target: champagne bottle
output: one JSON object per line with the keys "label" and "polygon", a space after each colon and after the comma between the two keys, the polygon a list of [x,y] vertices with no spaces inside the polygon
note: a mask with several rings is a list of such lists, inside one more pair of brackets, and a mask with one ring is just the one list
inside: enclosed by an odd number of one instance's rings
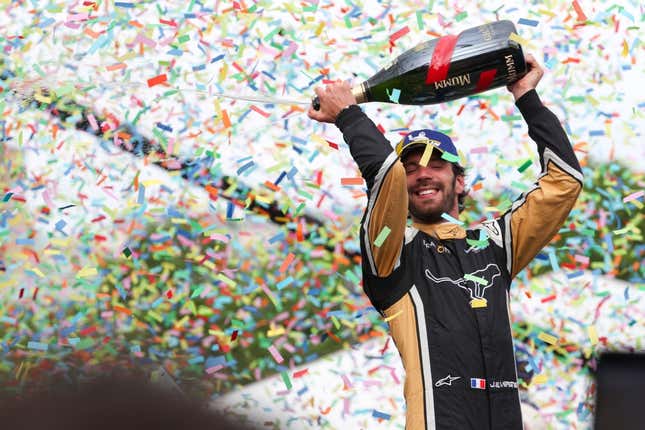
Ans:
{"label": "champagne bottle", "polygon": [[[515,32],[515,26],[511,21],[502,20],[467,29],[456,36],[446,36],[424,42],[403,53],[374,75],[351,90],[359,103],[372,102],[382,102],[415,105],[436,104],[468,96],[515,82],[527,73],[527,67],[521,45],[509,37]],[[317,96],[311,102],[316,111],[321,107]]]}

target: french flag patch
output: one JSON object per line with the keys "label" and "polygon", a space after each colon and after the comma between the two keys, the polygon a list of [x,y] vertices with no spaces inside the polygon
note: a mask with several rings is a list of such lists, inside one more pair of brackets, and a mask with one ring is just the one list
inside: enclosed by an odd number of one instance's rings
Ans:
{"label": "french flag patch", "polygon": [[482,389],[482,390],[486,389],[486,381],[485,379],[475,378],[470,378],[470,380],[471,388],[476,389]]}

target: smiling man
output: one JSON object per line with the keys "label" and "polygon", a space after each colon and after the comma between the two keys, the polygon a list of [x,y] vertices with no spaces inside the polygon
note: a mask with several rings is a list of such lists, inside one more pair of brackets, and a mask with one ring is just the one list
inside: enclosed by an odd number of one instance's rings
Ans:
{"label": "smiling man", "polygon": [[568,139],[556,116],[543,105],[535,89],[544,72],[531,55],[526,58],[529,73],[508,88],[528,126],[529,136],[536,142],[542,171],[536,183],[517,199],[507,212],[472,229],[464,229],[457,219],[465,197],[464,170],[458,163],[457,151],[449,136],[432,130],[417,130],[409,133],[394,149],[374,124],[359,108],[348,84],[340,81],[315,90],[320,102],[320,110],[309,109],[308,115],[314,120],[333,123],[340,129],[368,186],[368,204],[360,226],[363,288],[375,308],[388,319],[391,335],[400,353],[405,371],[406,429],[519,429],[523,427],[510,320],[509,291],[512,280],[555,235],[572,208],[582,188],[581,169]]}

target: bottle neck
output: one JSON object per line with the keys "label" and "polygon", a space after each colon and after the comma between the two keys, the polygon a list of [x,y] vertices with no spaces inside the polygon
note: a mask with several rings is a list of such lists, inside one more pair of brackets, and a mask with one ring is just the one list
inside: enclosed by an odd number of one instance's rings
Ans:
{"label": "bottle neck", "polygon": [[356,87],[352,88],[352,93],[356,99],[357,103],[359,104],[367,102],[367,96],[365,87],[365,83],[362,83]]}

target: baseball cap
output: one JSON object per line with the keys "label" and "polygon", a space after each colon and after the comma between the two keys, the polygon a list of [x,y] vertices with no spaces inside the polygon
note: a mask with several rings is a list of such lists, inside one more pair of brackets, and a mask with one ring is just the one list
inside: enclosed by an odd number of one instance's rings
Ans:
{"label": "baseball cap", "polygon": [[437,149],[443,152],[450,154],[455,157],[459,157],[457,151],[450,137],[440,132],[429,129],[420,129],[409,132],[396,146],[395,150],[398,156],[401,157],[412,148],[420,147],[429,144],[433,145]]}

